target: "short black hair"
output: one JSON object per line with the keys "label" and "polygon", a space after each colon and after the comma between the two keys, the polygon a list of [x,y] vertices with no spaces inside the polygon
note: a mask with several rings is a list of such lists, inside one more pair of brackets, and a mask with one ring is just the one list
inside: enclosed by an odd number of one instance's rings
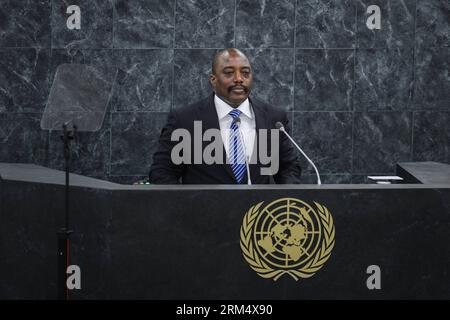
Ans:
{"label": "short black hair", "polygon": [[211,70],[212,74],[216,75],[216,70],[218,62],[218,60],[222,55],[226,54],[235,53],[239,54],[243,56],[248,60],[248,59],[245,54],[241,51],[235,48],[227,48],[219,51],[215,54],[212,61]]}

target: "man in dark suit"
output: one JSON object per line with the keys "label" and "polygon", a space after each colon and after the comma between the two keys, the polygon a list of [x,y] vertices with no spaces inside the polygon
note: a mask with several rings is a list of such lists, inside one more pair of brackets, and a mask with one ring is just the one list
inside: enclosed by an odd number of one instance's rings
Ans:
{"label": "man in dark suit", "polygon": [[[266,136],[258,134],[262,131],[275,129],[275,123],[281,122],[289,132],[289,122],[285,111],[277,109],[249,96],[253,80],[252,69],[248,59],[241,51],[233,48],[220,51],[215,55],[212,65],[212,73],[209,79],[215,93],[208,98],[191,105],[174,110],[169,114],[167,122],[161,133],[158,149],[153,156],[153,163],[149,173],[150,182],[156,184],[242,184],[299,183],[301,172],[297,152],[283,133],[276,135],[276,140],[271,139],[270,134]],[[188,144],[193,152],[204,151],[209,142],[202,139],[200,145],[192,140],[200,138],[194,134],[200,130],[202,135],[209,129],[221,130],[218,139],[223,147],[219,163],[195,162],[181,163],[174,161],[172,152],[177,144],[173,139],[173,133],[178,129],[183,129],[194,137]],[[256,152],[257,146],[263,143],[267,146],[267,150],[273,150],[272,140],[279,145],[274,149],[279,153],[269,155],[278,159],[277,169],[271,174],[263,173],[264,158]],[[201,121],[201,129],[194,123]]]}

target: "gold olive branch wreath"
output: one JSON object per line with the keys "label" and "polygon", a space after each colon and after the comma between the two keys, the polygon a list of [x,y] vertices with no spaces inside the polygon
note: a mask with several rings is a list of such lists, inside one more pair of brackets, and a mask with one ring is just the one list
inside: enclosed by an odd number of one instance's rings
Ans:
{"label": "gold olive branch wreath", "polygon": [[243,221],[240,231],[240,244],[244,258],[253,270],[262,277],[276,281],[284,274],[288,274],[297,281],[301,278],[308,278],[313,276],[325,263],[329,258],[335,243],[335,230],[332,217],[327,208],[314,201],[317,208],[323,229],[323,236],[321,246],[314,254],[307,264],[298,269],[285,270],[275,269],[262,260],[252,242],[253,227],[255,223],[256,219],[259,215],[259,210],[263,202],[260,202],[249,209],[245,215]]}

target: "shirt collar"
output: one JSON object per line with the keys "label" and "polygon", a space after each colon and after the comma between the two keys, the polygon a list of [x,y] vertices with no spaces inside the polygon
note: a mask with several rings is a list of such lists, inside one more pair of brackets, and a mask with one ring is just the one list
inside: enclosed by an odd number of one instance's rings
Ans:
{"label": "shirt collar", "polygon": [[[214,101],[219,120],[223,119],[225,117],[229,114],[229,112],[235,109],[221,99],[216,95],[214,95]],[[237,109],[241,111],[243,115],[251,119],[253,118],[253,115],[251,111],[250,106],[249,99],[247,98],[246,100],[241,103]]]}

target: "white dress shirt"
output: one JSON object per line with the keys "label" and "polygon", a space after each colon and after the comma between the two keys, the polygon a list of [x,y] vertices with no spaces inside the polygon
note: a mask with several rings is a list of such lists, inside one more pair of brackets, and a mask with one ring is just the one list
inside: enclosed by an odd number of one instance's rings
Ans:
{"label": "white dress shirt", "polygon": [[[248,161],[251,157],[256,135],[256,125],[254,113],[247,98],[237,109],[241,111],[241,113],[239,117],[241,121],[240,128],[243,138],[245,146],[245,150]],[[219,122],[222,139],[227,156],[229,153],[229,147],[230,129],[233,118],[229,114],[229,112],[235,109],[229,105],[216,95],[215,94],[214,100]]]}

